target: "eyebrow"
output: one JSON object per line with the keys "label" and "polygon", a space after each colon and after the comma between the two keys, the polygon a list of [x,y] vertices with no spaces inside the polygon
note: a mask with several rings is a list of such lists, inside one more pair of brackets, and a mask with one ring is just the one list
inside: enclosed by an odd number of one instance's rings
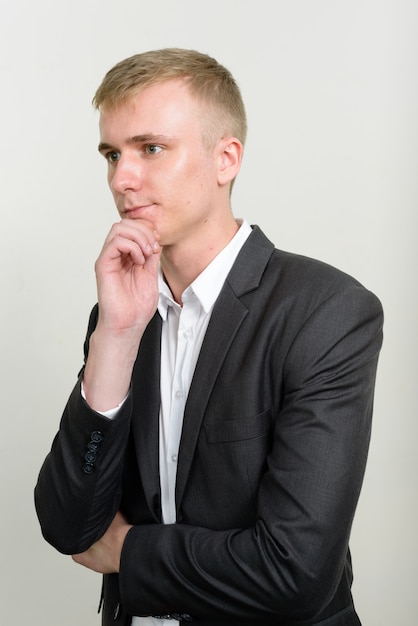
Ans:
{"label": "eyebrow", "polygon": [[[130,137],[127,141],[128,144],[147,143],[163,143],[169,140],[169,137],[164,135],[157,135],[149,133],[137,135]],[[112,145],[105,142],[101,142],[98,146],[98,151],[102,153],[102,152],[116,149]]]}

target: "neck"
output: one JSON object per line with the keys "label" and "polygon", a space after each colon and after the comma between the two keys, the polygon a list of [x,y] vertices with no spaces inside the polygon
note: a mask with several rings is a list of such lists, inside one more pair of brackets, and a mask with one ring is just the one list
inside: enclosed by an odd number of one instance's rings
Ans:
{"label": "neck", "polygon": [[211,262],[231,240],[240,228],[231,213],[228,220],[218,224],[207,233],[203,240],[197,239],[173,246],[164,246],[161,257],[161,266],[165,279],[168,284],[176,302],[182,305],[181,296],[184,291],[205,269]]}

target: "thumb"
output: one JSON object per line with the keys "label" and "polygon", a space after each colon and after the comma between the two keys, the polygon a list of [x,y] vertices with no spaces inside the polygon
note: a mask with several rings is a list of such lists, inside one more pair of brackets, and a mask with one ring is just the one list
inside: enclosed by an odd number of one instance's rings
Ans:
{"label": "thumb", "polygon": [[157,276],[162,249],[158,250],[160,251],[154,253],[150,256],[147,258],[146,262],[145,267],[152,275]]}

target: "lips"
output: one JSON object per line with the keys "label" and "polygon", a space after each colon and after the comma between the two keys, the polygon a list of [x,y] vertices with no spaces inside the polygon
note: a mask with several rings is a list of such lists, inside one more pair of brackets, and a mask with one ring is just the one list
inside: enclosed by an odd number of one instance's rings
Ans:
{"label": "lips", "polygon": [[142,217],[143,217],[144,213],[145,213],[155,205],[152,204],[146,204],[148,205],[144,205],[132,207],[127,207],[123,209],[123,212],[126,218],[135,219]]}

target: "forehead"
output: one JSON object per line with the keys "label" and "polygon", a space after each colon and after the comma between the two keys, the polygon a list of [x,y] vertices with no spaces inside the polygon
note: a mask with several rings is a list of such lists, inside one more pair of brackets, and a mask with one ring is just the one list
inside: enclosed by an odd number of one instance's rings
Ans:
{"label": "forehead", "polygon": [[145,133],[172,134],[176,129],[180,130],[184,126],[188,126],[190,131],[194,127],[202,129],[203,107],[191,94],[187,84],[184,80],[176,79],[144,87],[137,93],[125,101],[110,108],[105,107],[101,110],[99,124],[101,133],[111,133],[119,129],[123,129],[128,132],[130,128],[136,133]]}

